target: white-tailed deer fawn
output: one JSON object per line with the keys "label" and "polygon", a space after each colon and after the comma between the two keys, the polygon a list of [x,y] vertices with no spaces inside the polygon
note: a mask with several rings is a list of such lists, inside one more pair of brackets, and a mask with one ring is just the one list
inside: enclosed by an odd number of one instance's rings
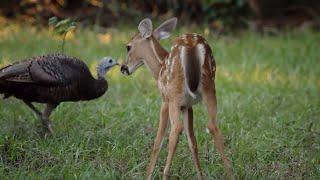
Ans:
{"label": "white-tailed deer fawn", "polygon": [[[121,72],[128,75],[132,74],[136,69],[145,64],[151,72],[153,76],[157,81],[162,100],[159,126],[153,148],[150,163],[147,169],[147,179],[151,179],[153,172],[167,127],[170,118],[171,130],[169,135],[168,154],[164,171],[164,179],[167,178],[180,133],[184,129],[192,155],[197,174],[198,179],[202,179],[202,172],[201,172],[196,141],[193,128],[193,113],[192,106],[197,103],[202,99],[207,107],[208,113],[210,118],[207,127],[209,131],[213,136],[215,145],[222,158],[228,177],[233,180],[233,176],[229,159],[224,155],[223,138],[217,126],[216,115],[217,117],[217,107],[214,78],[215,78],[215,62],[210,48],[206,41],[202,36],[195,34],[185,34],[177,38],[169,53],[160,45],[159,40],[164,39],[169,37],[171,32],[175,27],[177,22],[177,18],[170,19],[161,24],[157,29],[153,30],[151,19],[146,18],[141,21],[138,27],[139,33],[136,34],[127,45],[128,54],[125,62],[121,68]],[[184,114],[183,124],[179,119],[180,110]]]}

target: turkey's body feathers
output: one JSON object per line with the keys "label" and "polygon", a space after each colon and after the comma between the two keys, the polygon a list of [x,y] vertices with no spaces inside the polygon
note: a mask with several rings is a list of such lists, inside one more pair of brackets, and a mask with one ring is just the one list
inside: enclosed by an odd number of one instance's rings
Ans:
{"label": "turkey's body feathers", "polygon": [[98,80],[94,79],[85,63],[78,59],[60,54],[53,54],[51,55],[47,55],[30,58],[24,61],[15,63],[0,69],[0,93],[4,93],[6,97],[12,95],[20,99],[31,102],[48,103],[58,103],[64,101],[71,101],[88,100],[96,98],[104,94],[107,89],[107,82],[104,80]]}

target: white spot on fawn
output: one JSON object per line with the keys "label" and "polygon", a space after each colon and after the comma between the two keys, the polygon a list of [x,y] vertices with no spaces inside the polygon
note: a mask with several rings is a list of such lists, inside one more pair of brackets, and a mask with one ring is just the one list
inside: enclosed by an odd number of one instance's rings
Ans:
{"label": "white spot on fawn", "polygon": [[177,56],[174,56],[170,62],[169,67],[170,67],[169,72],[168,80],[170,80],[171,79],[174,66],[174,64],[177,58]]}
{"label": "white spot on fawn", "polygon": [[[186,48],[187,47],[183,46],[181,48],[180,54],[180,58],[182,61],[183,63],[185,61],[186,57]],[[184,65],[186,64],[182,63],[183,67],[184,67]]]}
{"label": "white spot on fawn", "polygon": [[201,65],[201,67],[204,63],[206,51],[204,45],[205,44],[198,44],[196,48],[197,48],[197,51],[198,55]]}
{"label": "white spot on fawn", "polygon": [[207,128],[206,127],[206,132],[209,133],[210,133],[209,129]]}
{"label": "white spot on fawn", "polygon": [[198,34],[194,33],[193,32],[192,36],[195,42],[196,41],[198,40]]}

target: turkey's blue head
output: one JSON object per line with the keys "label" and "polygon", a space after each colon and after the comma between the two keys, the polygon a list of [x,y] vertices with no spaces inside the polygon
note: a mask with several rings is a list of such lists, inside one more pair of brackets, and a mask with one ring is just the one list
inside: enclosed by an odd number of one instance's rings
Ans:
{"label": "turkey's blue head", "polygon": [[103,78],[105,75],[113,66],[118,65],[119,65],[116,60],[110,57],[104,57],[100,62],[97,68],[97,69],[98,78]]}

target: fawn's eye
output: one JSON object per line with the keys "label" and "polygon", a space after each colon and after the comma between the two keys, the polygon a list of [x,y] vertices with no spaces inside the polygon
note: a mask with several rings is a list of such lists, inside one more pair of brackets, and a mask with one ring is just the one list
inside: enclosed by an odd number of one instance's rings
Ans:
{"label": "fawn's eye", "polygon": [[129,45],[126,46],[127,51],[128,53],[131,49],[131,46]]}

